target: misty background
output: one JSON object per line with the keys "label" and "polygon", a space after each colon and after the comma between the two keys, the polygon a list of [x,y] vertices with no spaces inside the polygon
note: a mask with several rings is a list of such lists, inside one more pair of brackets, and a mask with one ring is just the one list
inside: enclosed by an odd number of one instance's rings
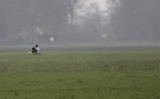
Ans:
{"label": "misty background", "polygon": [[96,0],[0,0],[0,45],[18,45],[18,44],[22,45],[27,44],[25,45],[38,44],[49,44],[72,43],[98,43],[117,42],[147,41],[155,42],[160,41],[160,0],[97,0],[98,1],[105,1],[105,4],[103,6],[97,2],[91,2]]}

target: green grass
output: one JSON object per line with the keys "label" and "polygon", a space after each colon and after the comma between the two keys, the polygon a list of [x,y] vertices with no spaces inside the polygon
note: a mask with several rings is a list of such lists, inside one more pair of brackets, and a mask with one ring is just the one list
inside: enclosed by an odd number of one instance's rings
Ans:
{"label": "green grass", "polygon": [[160,99],[160,62],[160,50],[147,49],[145,50],[82,50],[70,51],[54,51],[42,52],[42,55],[24,55],[24,52],[0,52],[0,99]]}

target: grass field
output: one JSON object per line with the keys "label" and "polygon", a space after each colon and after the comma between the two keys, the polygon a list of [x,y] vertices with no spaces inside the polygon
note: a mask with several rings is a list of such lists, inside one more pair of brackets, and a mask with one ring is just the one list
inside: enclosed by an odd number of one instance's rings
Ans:
{"label": "grass field", "polygon": [[24,52],[0,52],[0,99],[160,99],[160,50],[156,49],[140,49],[138,50],[73,50],[63,51],[65,50],[57,51],[52,51],[42,52],[42,55],[24,55]]}

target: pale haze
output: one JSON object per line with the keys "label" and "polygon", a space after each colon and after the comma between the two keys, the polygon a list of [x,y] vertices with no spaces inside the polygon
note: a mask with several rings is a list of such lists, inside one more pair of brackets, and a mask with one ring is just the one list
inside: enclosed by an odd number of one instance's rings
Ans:
{"label": "pale haze", "polygon": [[106,0],[88,0],[89,4],[93,3],[97,3],[100,10],[106,10]]}
{"label": "pale haze", "polygon": [[103,43],[104,45],[109,43],[120,42],[159,42],[160,40],[160,27],[159,29],[160,23],[160,0],[0,0],[0,48],[4,46],[5,48],[10,47],[14,47],[19,48],[19,46],[33,45],[37,44],[52,47],[59,44],[67,46],[67,44],[71,45],[74,44],[77,46],[81,44],[84,45],[88,44],[88,47],[91,43],[96,45],[99,44],[101,45]]}

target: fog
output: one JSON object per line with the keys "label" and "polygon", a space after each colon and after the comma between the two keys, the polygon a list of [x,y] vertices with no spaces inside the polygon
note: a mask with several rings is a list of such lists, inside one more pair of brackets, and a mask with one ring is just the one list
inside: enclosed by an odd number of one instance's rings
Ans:
{"label": "fog", "polygon": [[[28,45],[32,45],[37,44],[44,45],[71,44],[94,44],[118,42],[155,42],[159,41],[160,33],[160,0],[105,0],[105,5],[104,2],[92,2],[92,0],[0,0],[0,47],[5,45],[9,46]],[[104,0],[96,0],[99,1],[104,1]]]}

